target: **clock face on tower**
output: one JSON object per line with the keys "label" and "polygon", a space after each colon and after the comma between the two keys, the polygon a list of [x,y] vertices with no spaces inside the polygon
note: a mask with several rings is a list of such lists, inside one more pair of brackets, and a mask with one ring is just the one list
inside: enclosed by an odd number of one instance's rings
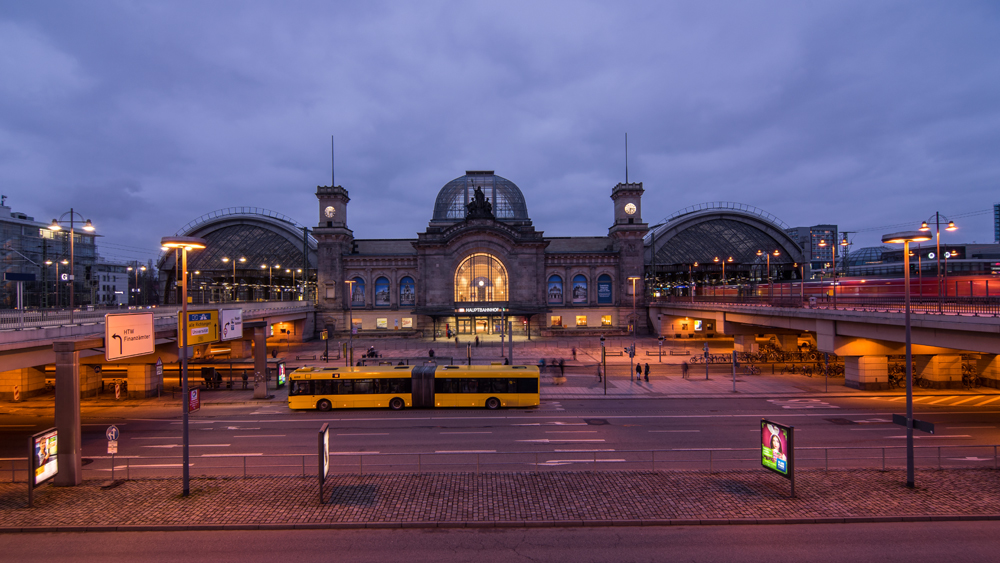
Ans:
{"label": "clock face on tower", "polygon": [[632,203],[629,203],[625,205],[624,210],[628,215],[634,215],[637,210],[636,206]]}
{"label": "clock face on tower", "polygon": [[327,206],[324,211],[325,216],[328,218],[333,218],[335,214],[335,208],[332,206]]}

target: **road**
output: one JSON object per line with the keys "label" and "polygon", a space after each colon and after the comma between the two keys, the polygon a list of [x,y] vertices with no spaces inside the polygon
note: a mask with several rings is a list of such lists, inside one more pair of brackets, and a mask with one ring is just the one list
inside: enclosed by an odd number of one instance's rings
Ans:
{"label": "road", "polygon": [[0,534],[0,549],[10,561],[32,561],[88,563],[200,561],[250,563],[270,561],[323,562],[383,562],[392,561],[448,563],[474,560],[480,563],[534,561],[585,563],[590,562],[649,562],[672,561],[783,562],[934,563],[960,559],[963,563],[994,562],[1000,542],[1000,522],[935,522],[760,526],[638,527],[458,530],[300,530],[262,531]]}
{"label": "road", "polygon": [[[385,411],[381,410],[291,411],[280,401],[256,405],[209,405],[191,416],[191,453],[195,466],[208,464],[197,459],[210,455],[217,464],[220,457],[315,455],[317,431],[324,422],[331,426],[331,451],[342,456],[364,452],[368,454],[456,452],[467,453],[529,452],[545,463],[592,458],[648,467],[649,450],[685,449],[690,450],[755,448],[759,434],[759,418],[766,418],[795,427],[796,448],[841,448],[841,452],[857,453],[858,449],[905,446],[905,429],[891,423],[891,414],[904,411],[898,397],[781,398],[654,399],[544,400],[539,408],[496,411],[469,409]],[[993,462],[993,449],[973,447],[1000,444],[1000,402],[995,395],[935,396],[917,406],[917,417],[935,423],[938,431],[932,436],[917,431],[917,446],[947,446],[944,461],[971,467]],[[181,426],[176,407],[147,409],[112,406],[85,410],[83,417],[83,452],[85,459],[106,456],[105,428],[114,423],[122,432],[117,456],[148,458],[179,457],[181,450]],[[29,435],[53,424],[41,409],[15,409],[2,420],[0,457],[23,457]],[[152,476],[160,465],[168,473],[175,471],[169,462],[152,459],[147,463],[130,459],[130,466],[149,466],[138,476]],[[352,470],[358,462],[355,455],[342,462]],[[933,458],[937,448],[923,453]]]}

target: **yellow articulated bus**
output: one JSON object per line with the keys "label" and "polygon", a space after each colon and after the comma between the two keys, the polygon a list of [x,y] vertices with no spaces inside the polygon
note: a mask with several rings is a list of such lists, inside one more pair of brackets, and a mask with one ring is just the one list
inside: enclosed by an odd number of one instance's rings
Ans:
{"label": "yellow articulated bus", "polygon": [[316,409],[327,411],[333,408],[387,408],[398,410],[408,407],[481,407],[489,408],[536,406],[540,405],[539,384],[539,369],[535,366],[429,366],[357,367],[326,368],[322,367],[305,367],[295,370],[289,377],[289,409]]}

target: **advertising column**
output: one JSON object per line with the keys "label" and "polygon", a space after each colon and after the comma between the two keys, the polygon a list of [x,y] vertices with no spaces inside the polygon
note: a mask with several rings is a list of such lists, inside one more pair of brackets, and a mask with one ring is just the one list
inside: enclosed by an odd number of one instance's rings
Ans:
{"label": "advertising column", "polygon": [[791,481],[791,496],[795,497],[794,480],[793,433],[794,427],[782,425],[774,422],[761,419],[761,462],[763,467],[786,478]]}

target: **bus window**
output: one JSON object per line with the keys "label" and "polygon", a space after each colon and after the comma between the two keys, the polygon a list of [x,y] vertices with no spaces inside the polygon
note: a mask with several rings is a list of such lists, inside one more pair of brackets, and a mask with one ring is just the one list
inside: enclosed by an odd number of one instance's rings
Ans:
{"label": "bus window", "polygon": [[334,380],[316,380],[314,382],[315,394],[320,395],[326,395],[333,394],[335,390],[334,384]]}
{"label": "bus window", "polygon": [[516,380],[517,392],[522,393],[538,393],[538,379],[529,379],[525,378]]}
{"label": "bus window", "polygon": [[435,393],[458,393],[458,380],[450,378],[444,378],[435,380]]}
{"label": "bus window", "polygon": [[353,380],[339,380],[337,388],[337,394],[346,395],[353,394]]}
{"label": "bus window", "polygon": [[372,379],[358,379],[354,381],[354,394],[368,394],[372,393]]}
{"label": "bus window", "polygon": [[[509,392],[508,387],[508,380],[502,379],[494,379],[490,380],[484,380],[492,384],[492,392],[497,393],[505,393]],[[484,389],[484,392],[491,392],[487,389]]]}
{"label": "bus window", "polygon": [[290,390],[290,395],[311,395],[312,393],[311,385],[312,381],[295,381]]}
{"label": "bus window", "polygon": [[389,393],[411,393],[411,389],[412,387],[410,378],[394,378],[389,380]]}
{"label": "bus window", "polygon": [[479,380],[474,378],[464,378],[460,380],[460,393],[479,393]]}

